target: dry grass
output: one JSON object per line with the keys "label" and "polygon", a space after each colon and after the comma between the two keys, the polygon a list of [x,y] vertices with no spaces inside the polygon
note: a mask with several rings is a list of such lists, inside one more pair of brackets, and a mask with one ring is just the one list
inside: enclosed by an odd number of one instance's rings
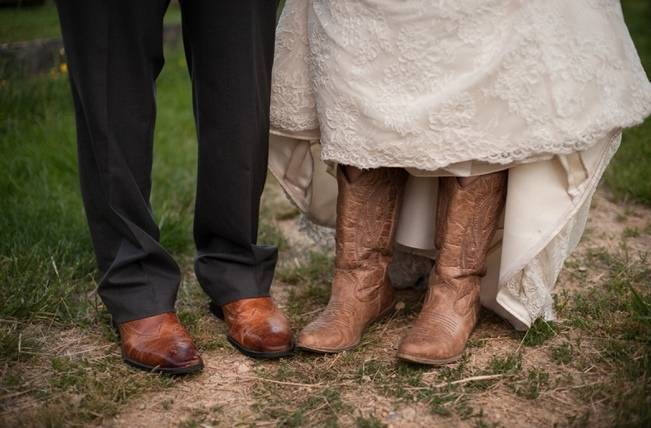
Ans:
{"label": "dry grass", "polygon": [[[401,310],[369,330],[358,350],[327,356],[299,353],[294,358],[273,362],[253,361],[239,354],[224,340],[224,326],[208,314],[206,301],[191,271],[192,244],[190,232],[196,157],[187,73],[180,52],[171,52],[159,83],[159,111],[153,205],[162,226],[162,243],[176,255],[185,270],[185,283],[179,293],[178,309],[204,356],[207,368],[198,375],[176,379],[132,370],[121,362],[115,336],[108,323],[108,316],[94,293],[92,252],[79,198],[74,158],[72,109],[65,76],[0,79],[1,109],[7,119],[0,125],[0,145],[11,155],[0,160],[4,174],[0,176],[2,249],[0,256],[0,427],[119,426],[139,427],[274,426],[479,426],[651,426],[651,276],[647,253],[651,247],[651,209],[626,202],[615,204],[603,190],[596,197],[587,233],[561,275],[557,294],[558,322],[548,324],[540,321],[526,334],[514,332],[508,324],[486,311],[461,362],[438,370],[399,363],[395,357],[396,344],[418,311],[421,294],[414,291],[400,292]],[[265,193],[260,240],[281,245],[281,257],[274,294],[298,329],[311,320],[327,301],[332,262],[327,240],[314,246],[297,228],[297,211],[283,197],[277,185],[270,180]],[[647,158],[649,123],[630,132],[606,180],[621,199],[648,201]],[[648,61],[647,5],[628,0],[630,25],[644,59]]]}
{"label": "dry grass", "polygon": [[[509,325],[489,312],[484,312],[462,361],[442,369],[421,367],[398,362],[394,356],[399,339],[418,312],[421,292],[401,291],[398,299],[405,304],[389,318],[371,327],[358,349],[335,355],[298,354],[293,358],[272,362],[250,360],[234,351],[223,338],[224,326],[206,313],[206,301],[190,272],[180,297],[179,310],[203,352],[208,367],[199,375],[178,379],[147,374],[127,368],[121,363],[113,332],[103,323],[79,329],[45,319],[28,322],[4,321],[0,324],[2,335],[21,338],[19,342],[3,348],[11,357],[2,369],[0,384],[0,418],[6,426],[233,426],[362,426],[642,426],[650,422],[650,382],[649,265],[642,252],[648,246],[651,212],[642,206],[616,206],[601,193],[596,200],[588,233],[567,265],[558,284],[558,322],[538,322],[526,334],[514,332]],[[297,329],[306,324],[327,301],[332,257],[321,249],[310,252],[310,243],[295,232],[286,240],[274,295],[289,314]],[[265,197],[265,227],[276,237],[280,230],[295,229],[296,218],[272,181]]]}

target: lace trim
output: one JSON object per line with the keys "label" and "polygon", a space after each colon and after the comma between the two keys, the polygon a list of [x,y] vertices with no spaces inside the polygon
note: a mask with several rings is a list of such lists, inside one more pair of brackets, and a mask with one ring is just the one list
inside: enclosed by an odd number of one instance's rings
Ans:
{"label": "lace trim", "polygon": [[[384,167],[392,167],[415,168],[426,171],[434,171],[458,163],[468,161],[482,161],[493,164],[505,165],[549,156],[570,154],[585,151],[599,142],[609,138],[620,132],[622,128],[632,127],[641,123],[644,116],[639,119],[623,123],[613,123],[598,131],[594,131],[582,141],[570,137],[550,146],[549,142],[530,140],[521,144],[514,144],[515,148],[489,150],[485,146],[499,146],[499,142],[477,139],[481,144],[473,144],[465,150],[454,151],[444,148],[454,146],[456,139],[441,139],[433,141],[425,147],[417,147],[411,146],[409,153],[397,150],[396,154],[379,151],[377,147],[373,148],[357,147],[353,152],[348,145],[331,142],[322,145],[321,156],[323,161],[349,165],[364,169]],[[651,110],[647,114],[651,114]]]}

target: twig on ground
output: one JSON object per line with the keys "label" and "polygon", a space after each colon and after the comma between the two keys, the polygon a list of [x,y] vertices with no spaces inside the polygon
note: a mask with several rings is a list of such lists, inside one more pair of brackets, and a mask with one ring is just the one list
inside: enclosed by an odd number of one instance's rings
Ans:
{"label": "twig on ground", "polygon": [[341,425],[342,421],[339,415],[336,410],[335,410],[327,399],[328,398],[324,397],[325,402],[334,414],[336,418]]}
{"label": "twig on ground", "polygon": [[333,386],[342,385],[344,384],[339,384],[325,385],[322,383],[309,384],[305,383],[289,382],[279,381],[265,378],[257,377],[243,377],[240,379],[255,381],[260,381],[272,383],[276,384],[289,386],[306,387],[316,387]]}
{"label": "twig on ground", "polygon": [[431,385],[426,387],[412,387],[404,388],[410,390],[424,390],[433,388],[438,389],[443,388],[449,386],[463,384],[472,382],[490,380],[500,378],[504,376],[503,374],[496,374],[492,375],[484,375],[474,376],[454,381]]}
{"label": "twig on ground", "polygon": [[339,359],[343,353],[338,353],[337,355],[331,362],[326,369],[326,370],[330,370],[333,366]]}
{"label": "twig on ground", "polygon": [[14,393],[9,394],[2,396],[0,396],[0,402],[9,398],[13,398],[19,396],[35,391],[37,389],[31,389],[27,390],[21,391]]}

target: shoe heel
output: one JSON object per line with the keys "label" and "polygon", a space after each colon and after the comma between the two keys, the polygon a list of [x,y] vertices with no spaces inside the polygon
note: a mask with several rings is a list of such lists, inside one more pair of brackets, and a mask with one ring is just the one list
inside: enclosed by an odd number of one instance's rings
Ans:
{"label": "shoe heel", "polygon": [[113,319],[111,319],[110,324],[111,327],[114,331],[117,336],[120,337],[120,333],[118,325]]}
{"label": "shoe heel", "polygon": [[221,320],[224,320],[224,314],[222,309],[221,306],[220,306],[213,302],[209,302],[209,310],[213,315]]}

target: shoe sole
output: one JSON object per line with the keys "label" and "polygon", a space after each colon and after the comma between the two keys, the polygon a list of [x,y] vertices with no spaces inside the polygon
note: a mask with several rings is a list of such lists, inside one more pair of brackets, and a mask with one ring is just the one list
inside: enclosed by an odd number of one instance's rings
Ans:
{"label": "shoe sole", "polygon": [[[354,349],[358,347],[361,342],[361,337],[355,344],[342,348],[336,348],[332,349],[326,348],[310,347],[297,344],[296,349],[309,352],[315,353],[328,354],[332,354],[346,351]],[[375,318],[370,321],[364,326],[363,331],[367,329],[371,325],[382,320],[394,312],[395,304],[394,300],[391,305]]]}
{"label": "shoe sole", "polygon": [[275,359],[292,356],[294,352],[295,346],[294,342],[292,341],[289,348],[286,350],[280,351],[266,352],[256,351],[249,348],[244,347],[236,340],[231,336],[227,335],[227,339],[232,346],[240,352],[245,355],[252,358],[257,359]]}
{"label": "shoe sole", "polygon": [[168,368],[157,366],[150,366],[125,357],[123,357],[123,361],[127,364],[135,368],[152,373],[157,373],[175,375],[185,375],[195,373],[201,371],[204,367],[203,362],[193,366],[176,368]]}
{"label": "shoe sole", "polygon": [[[292,340],[288,349],[280,351],[263,352],[244,347],[235,339],[232,336],[228,335],[226,337],[229,343],[237,350],[241,353],[249,357],[256,359],[275,359],[292,356],[296,347],[295,342]],[[217,318],[224,321],[224,317],[222,308],[212,302],[209,305],[210,312]]]}
{"label": "shoe sole", "polygon": [[333,354],[342,352],[354,349],[359,346],[360,342],[359,341],[353,345],[343,348],[330,349],[326,348],[309,347],[298,345],[296,347],[297,350],[314,353],[325,354]]}
{"label": "shoe sole", "polygon": [[440,366],[446,365],[457,361],[463,357],[463,353],[457,355],[449,358],[443,359],[430,359],[413,356],[406,354],[397,353],[397,358],[406,361],[425,365]]}

